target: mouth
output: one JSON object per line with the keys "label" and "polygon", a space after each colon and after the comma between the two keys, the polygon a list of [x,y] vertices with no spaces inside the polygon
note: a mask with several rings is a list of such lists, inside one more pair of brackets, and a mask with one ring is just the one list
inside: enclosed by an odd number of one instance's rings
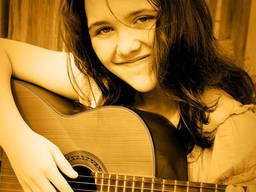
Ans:
{"label": "mouth", "polygon": [[115,64],[120,65],[125,64],[129,64],[137,62],[145,59],[149,57],[151,55],[149,54],[147,55],[142,56],[127,60],[120,62],[115,62]]}

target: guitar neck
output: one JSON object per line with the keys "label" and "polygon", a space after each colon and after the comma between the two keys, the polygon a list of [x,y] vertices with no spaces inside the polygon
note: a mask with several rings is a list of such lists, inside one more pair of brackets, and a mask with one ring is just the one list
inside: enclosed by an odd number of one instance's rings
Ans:
{"label": "guitar neck", "polygon": [[[195,182],[185,181],[173,180],[145,177],[132,176],[101,173],[96,172],[94,175],[95,180],[95,184],[97,188],[97,191],[115,191],[132,192],[136,191],[159,192],[224,192],[227,187],[227,185],[214,184],[208,183]],[[242,188],[246,191],[247,187]]]}

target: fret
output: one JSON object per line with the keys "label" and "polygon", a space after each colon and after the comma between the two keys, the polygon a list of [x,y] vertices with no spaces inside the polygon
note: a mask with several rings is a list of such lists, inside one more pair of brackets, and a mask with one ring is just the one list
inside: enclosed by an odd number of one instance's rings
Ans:
{"label": "fret", "polygon": [[[226,185],[207,183],[197,182],[183,181],[173,180],[161,179],[152,177],[138,177],[134,176],[118,175],[102,173],[93,172],[95,186],[84,186],[87,189],[91,188],[94,192],[96,186],[98,192],[224,192],[227,186]],[[87,185],[87,183],[83,184]],[[243,187],[245,189],[247,188]]]}
{"label": "fret", "polygon": [[164,192],[165,190],[165,181],[167,180],[163,179],[162,182],[162,190],[160,191]]}
{"label": "fret", "polygon": [[154,178],[152,178],[151,181],[151,187],[150,191],[153,192],[154,190],[154,181],[155,183]]}
{"label": "fret", "polygon": [[144,177],[142,177],[141,186],[141,192],[145,191],[144,190]]}
{"label": "fret", "polygon": [[110,192],[111,180],[111,174],[109,174],[108,177],[108,181],[107,192]]}
{"label": "fret", "polygon": [[115,192],[118,192],[118,180],[119,178],[118,177],[120,176],[116,175],[116,176],[115,180],[116,178],[115,183]]}
{"label": "fret", "polygon": [[215,192],[218,192],[218,184],[215,184]]}
{"label": "fret", "polygon": [[126,192],[126,181],[127,183],[126,179],[127,181],[127,176],[124,176],[123,188],[123,192]]}
{"label": "fret", "polygon": [[132,181],[132,192],[134,192],[135,184],[135,176],[133,176]]}
{"label": "fret", "polygon": [[95,172],[94,176],[95,180],[95,184],[97,189],[98,189],[98,185],[97,187],[98,181],[98,172]]}
{"label": "fret", "polygon": [[94,175],[95,183],[96,184],[97,184],[98,174],[96,171]]}
{"label": "fret", "polygon": [[103,190],[104,184],[104,173],[102,173],[101,176],[101,181],[100,192],[101,192],[105,191]]}
{"label": "fret", "polygon": [[172,191],[176,192],[177,190],[177,180],[174,180],[174,190]]}
{"label": "fret", "polygon": [[189,192],[189,189],[190,183],[191,182],[187,181],[186,190],[186,192]]}

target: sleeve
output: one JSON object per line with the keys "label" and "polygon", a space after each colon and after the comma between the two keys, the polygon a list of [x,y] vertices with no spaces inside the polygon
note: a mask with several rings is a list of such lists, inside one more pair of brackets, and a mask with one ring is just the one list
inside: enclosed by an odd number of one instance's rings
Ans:
{"label": "sleeve", "polygon": [[194,181],[227,184],[252,185],[256,185],[256,115],[255,111],[256,107],[255,105],[243,105],[227,94],[218,92],[218,105],[216,110],[210,114],[210,123],[204,126],[204,131],[214,133],[214,143],[212,147],[203,149],[197,145],[188,156],[189,177]]}
{"label": "sleeve", "polygon": [[234,184],[249,185],[256,185],[256,116],[253,111],[249,109],[241,113],[234,113],[228,118],[219,126],[215,136],[215,140],[212,152],[210,175],[214,178],[216,183]]}

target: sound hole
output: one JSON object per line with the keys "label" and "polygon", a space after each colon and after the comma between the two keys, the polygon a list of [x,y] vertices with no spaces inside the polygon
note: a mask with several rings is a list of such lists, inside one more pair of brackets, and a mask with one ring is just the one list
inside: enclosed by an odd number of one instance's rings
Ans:
{"label": "sound hole", "polygon": [[88,191],[88,192],[92,191],[96,191],[97,187],[96,188],[95,180],[93,174],[91,170],[83,166],[74,166],[74,168],[78,173],[79,174],[78,178],[74,179],[69,178],[65,176],[64,176],[74,191],[75,192]]}

